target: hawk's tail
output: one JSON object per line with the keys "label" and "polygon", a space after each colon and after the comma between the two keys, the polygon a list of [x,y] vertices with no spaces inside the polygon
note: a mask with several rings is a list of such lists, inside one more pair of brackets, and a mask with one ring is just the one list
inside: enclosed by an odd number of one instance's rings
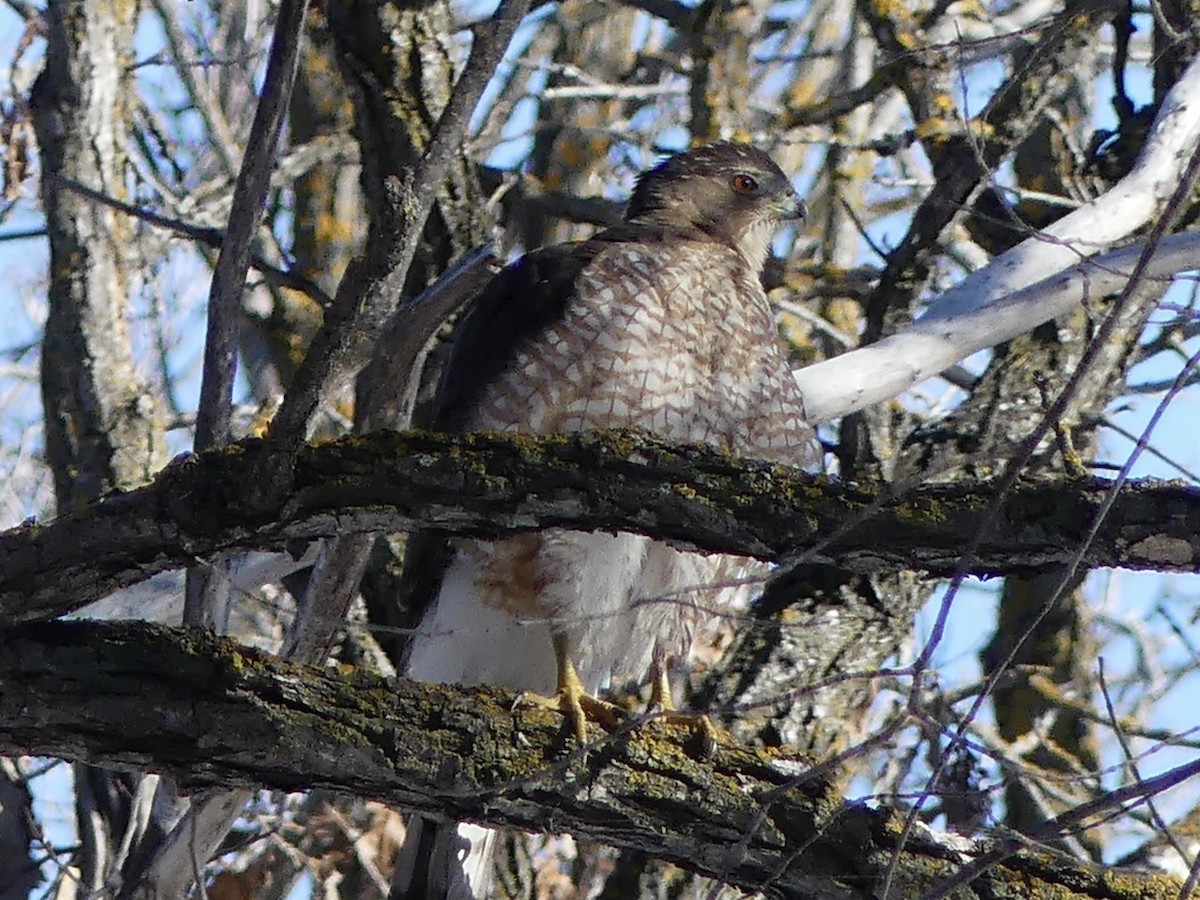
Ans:
{"label": "hawk's tail", "polygon": [[494,850],[498,834],[496,830],[468,823],[449,823],[414,815],[409,818],[405,839],[397,860],[389,900],[473,900],[490,896]]}

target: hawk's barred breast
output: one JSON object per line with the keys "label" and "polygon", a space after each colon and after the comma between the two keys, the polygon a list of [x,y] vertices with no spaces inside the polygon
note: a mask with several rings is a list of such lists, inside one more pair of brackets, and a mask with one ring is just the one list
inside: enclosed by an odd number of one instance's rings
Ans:
{"label": "hawk's barred breast", "polygon": [[734,250],[698,242],[682,242],[673,246],[654,246],[653,253],[638,244],[615,244],[601,253],[578,277],[576,294],[561,319],[517,350],[508,368],[481,395],[479,405],[467,421],[470,428],[543,434],[569,433],[608,428],[641,428],[673,441],[711,444],[748,456],[799,465],[812,464],[815,452],[811,430],[804,420],[803,402],[774,331],[774,321],[757,277]]}
{"label": "hawk's barred breast", "polygon": [[[683,241],[670,246],[619,243],[605,249],[578,275],[575,294],[558,321],[518,347],[505,371],[483,391],[467,425],[471,429],[548,434],[637,427],[676,442],[706,443],[745,456],[798,465],[812,464],[816,452],[811,429],[805,422],[802,398],[775,333],[773,317],[759,281],[736,251],[708,243]],[[735,582],[764,567],[741,558],[680,551],[636,534],[605,535],[555,530],[493,542],[460,541],[458,564],[475,570],[484,605],[527,624],[554,622],[572,634],[580,676],[593,691],[615,678],[643,679],[655,650],[677,658],[686,655],[697,629],[745,596],[748,588]],[[480,661],[489,682],[530,687]],[[541,666],[540,690],[550,691],[552,672],[548,657]]]}

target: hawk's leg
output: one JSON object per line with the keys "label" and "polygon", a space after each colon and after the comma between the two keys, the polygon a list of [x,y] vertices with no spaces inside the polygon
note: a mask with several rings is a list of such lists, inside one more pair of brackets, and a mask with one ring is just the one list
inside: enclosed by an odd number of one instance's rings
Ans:
{"label": "hawk's leg", "polygon": [[712,757],[723,737],[727,743],[730,738],[705,713],[676,710],[673,700],[669,676],[669,666],[663,654],[655,650],[651,668],[651,686],[650,709],[659,711],[658,718],[690,729],[702,748],[702,753],[705,758]]}
{"label": "hawk's leg", "polygon": [[669,668],[661,653],[656,650],[654,654],[651,670],[651,687],[650,708],[670,712],[675,710],[669,676]]}
{"label": "hawk's leg", "polygon": [[557,669],[557,685],[555,694],[550,698],[527,693],[522,694],[518,702],[560,710],[571,725],[578,743],[582,746],[586,741],[586,722],[590,718],[609,730],[619,725],[625,714],[622,708],[587,694],[571,659],[566,634],[555,632],[552,637]]}

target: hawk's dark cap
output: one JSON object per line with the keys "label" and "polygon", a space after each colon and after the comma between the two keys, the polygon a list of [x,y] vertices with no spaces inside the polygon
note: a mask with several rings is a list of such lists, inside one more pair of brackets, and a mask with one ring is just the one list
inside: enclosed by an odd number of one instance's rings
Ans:
{"label": "hawk's dark cap", "polygon": [[781,219],[803,219],[807,212],[805,205],[792,188],[790,180],[769,155],[753,145],[730,141],[721,141],[669,156],[640,176],[628,204],[625,218],[632,219],[661,206],[659,186],[668,183],[677,183],[694,178],[732,177],[737,174],[746,174],[761,182],[768,194],[778,197],[778,210]]}

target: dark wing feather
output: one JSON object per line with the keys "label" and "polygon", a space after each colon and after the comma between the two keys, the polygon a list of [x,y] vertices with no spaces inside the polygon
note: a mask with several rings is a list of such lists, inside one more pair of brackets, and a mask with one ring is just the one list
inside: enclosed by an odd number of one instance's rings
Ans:
{"label": "dark wing feather", "polygon": [[618,232],[608,231],[588,241],[548,247],[526,254],[492,279],[462,319],[454,334],[450,356],[445,367],[435,404],[434,421],[440,430],[460,431],[483,390],[503,373],[521,345],[555,323],[563,314],[573,297],[578,276],[607,244],[618,238]]}
{"label": "dark wing feather", "polygon": [[575,285],[580,273],[606,248],[616,243],[633,242],[649,245],[696,238],[695,233],[655,223],[627,223],[604,230],[586,241],[556,245],[530,252],[497,274],[463,313],[453,336],[451,354],[444,368],[433,412],[434,427],[447,431],[459,431],[481,392],[502,374],[524,341],[534,337],[560,319],[575,294]]}

